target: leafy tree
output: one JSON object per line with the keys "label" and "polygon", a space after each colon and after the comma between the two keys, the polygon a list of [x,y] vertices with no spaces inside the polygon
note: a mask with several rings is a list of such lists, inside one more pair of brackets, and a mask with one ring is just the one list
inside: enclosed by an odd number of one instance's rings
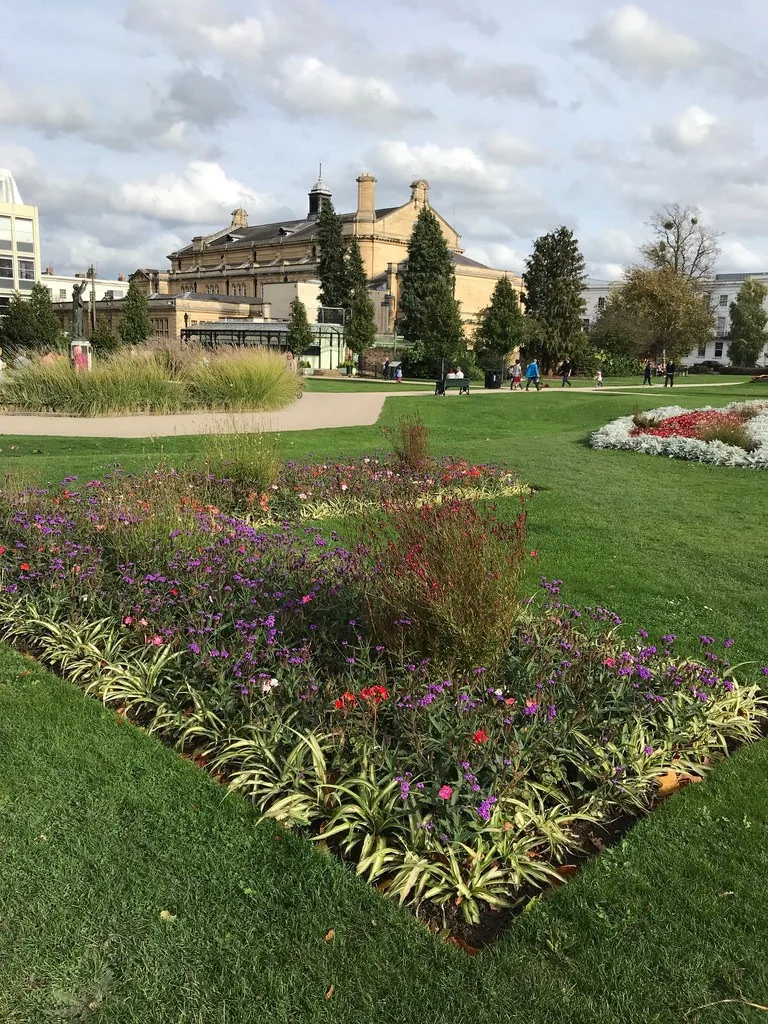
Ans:
{"label": "leafy tree", "polygon": [[152,324],[149,316],[147,298],[139,289],[134,282],[131,282],[122,306],[122,317],[119,329],[120,338],[125,345],[140,345],[152,334]]}
{"label": "leafy tree", "polygon": [[17,292],[11,298],[5,314],[0,321],[0,344],[8,355],[37,347],[37,326],[32,305]]}
{"label": "leafy tree", "polygon": [[539,328],[536,338],[528,342],[536,345],[535,351],[545,371],[551,370],[563,358],[572,358],[584,345],[582,322],[585,304],[582,294],[586,280],[584,260],[573,232],[563,226],[555,231],[536,239],[532,253],[527,259],[523,280],[525,289],[523,299],[528,315],[536,321]]}
{"label": "leafy tree", "polygon": [[309,324],[305,304],[298,298],[294,298],[290,305],[290,318],[288,334],[288,342],[293,352],[299,355],[314,343],[314,336]]}
{"label": "leafy tree", "polygon": [[98,322],[91,336],[90,340],[95,355],[107,354],[115,352],[120,346],[121,342],[120,337],[112,330],[104,317],[101,317]]}
{"label": "leafy tree", "polygon": [[490,305],[480,313],[480,320],[475,337],[475,348],[481,361],[495,368],[503,368],[505,362],[514,349],[522,346],[526,336],[524,316],[520,307],[516,293],[507,277],[503,277],[498,280],[493,292]]}
{"label": "leafy tree", "polygon": [[351,295],[351,311],[345,334],[346,346],[355,353],[359,353],[373,346],[376,336],[374,305],[369,296],[367,276],[357,240],[353,238],[346,255],[347,273],[347,280]]}
{"label": "leafy tree", "polygon": [[667,205],[652,215],[649,225],[653,233],[653,238],[639,249],[651,269],[669,269],[682,276],[698,281],[710,274],[720,254],[719,234],[701,223],[699,211],[695,208],[674,203]]}
{"label": "leafy tree", "polygon": [[[403,276],[398,315],[398,327],[405,339],[414,343],[420,340],[426,342],[427,334],[434,339],[434,332],[430,325],[428,308],[431,303],[453,322],[453,314],[449,315],[446,292],[453,298],[454,282],[454,271],[450,252],[438,220],[429,207],[423,207],[420,211],[409,240],[407,264]],[[439,298],[432,299],[436,291]]]}
{"label": "leafy tree", "polygon": [[689,353],[702,339],[711,336],[713,328],[713,316],[707,296],[696,281],[669,268],[654,269],[635,267],[625,272],[625,281],[609,298],[605,308],[588,335],[593,345],[618,357],[678,360]]}
{"label": "leafy tree", "polygon": [[61,336],[61,327],[55,312],[49,291],[45,286],[37,281],[31,290],[29,302],[35,322],[36,340],[36,347],[42,349],[56,348]]}
{"label": "leafy tree", "polygon": [[342,234],[342,220],[336,213],[331,198],[322,201],[317,223],[317,238],[320,251],[318,263],[318,272],[321,284],[320,302],[322,306],[349,309],[350,299],[347,270]]}
{"label": "leafy tree", "polygon": [[453,294],[453,281],[451,276],[451,280],[439,279],[435,282],[426,297],[423,307],[423,321],[421,331],[421,341],[425,355],[437,368],[439,364],[440,377],[444,377],[446,363],[457,362],[466,354],[466,346],[459,304]]}
{"label": "leafy tree", "polygon": [[768,288],[762,283],[753,279],[747,279],[742,284],[735,301],[730,304],[731,327],[728,357],[737,366],[754,366],[761,354],[768,338],[766,334],[766,324],[768,324],[768,312],[764,307],[764,301],[768,295]]}

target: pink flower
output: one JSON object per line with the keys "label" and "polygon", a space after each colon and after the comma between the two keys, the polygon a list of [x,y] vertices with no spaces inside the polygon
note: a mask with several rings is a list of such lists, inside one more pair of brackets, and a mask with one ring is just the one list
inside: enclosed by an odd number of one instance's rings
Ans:
{"label": "pink flower", "polygon": [[147,638],[147,644],[155,646],[161,646],[164,642],[161,636],[157,634]]}
{"label": "pink flower", "polygon": [[131,626],[133,622],[133,618],[130,616],[126,616],[123,620],[124,625],[129,626]]}
{"label": "pink flower", "polygon": [[141,618],[139,624],[144,627],[145,627],[149,624],[145,618]]}
{"label": "pink flower", "polygon": [[304,604],[311,602],[313,596],[309,595],[304,595],[301,599],[301,603]]}
{"label": "pink flower", "polygon": [[438,792],[438,797],[444,800],[448,800],[451,798],[453,791],[452,787],[448,785],[443,785]]}
{"label": "pink flower", "polygon": [[615,659],[611,657],[608,657],[603,660],[603,665],[611,668],[615,667]]}

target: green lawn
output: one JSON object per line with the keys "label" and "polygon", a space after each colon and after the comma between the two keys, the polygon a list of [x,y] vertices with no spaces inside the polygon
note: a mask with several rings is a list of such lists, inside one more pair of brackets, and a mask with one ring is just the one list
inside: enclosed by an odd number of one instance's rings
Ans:
{"label": "green lawn", "polygon": [[[684,1015],[704,1003],[730,998],[768,1004],[768,904],[764,897],[768,807],[768,742],[745,749],[638,826],[620,846],[595,861],[558,894],[520,917],[500,944],[474,959],[436,942],[409,916],[365,886],[333,860],[270,824],[256,827],[254,813],[188,764],[17,654],[0,650],[0,1016],[4,1024],[38,1024],[99,1000],[100,977],[104,1005],[89,1018],[102,1024],[239,1024],[256,1020],[282,1022],[522,1022],[532,1024],[764,1021],[762,1012],[731,1003]],[[734,654],[768,661],[766,571],[768,567],[768,473],[713,468],[622,452],[595,452],[586,445],[589,431],[618,415],[671,400],[661,389],[652,394],[621,394],[403,398],[386,402],[382,423],[418,411],[433,430],[433,448],[471,459],[508,462],[540,490],[530,504],[531,577],[540,572],[566,580],[565,596],[578,602],[609,604],[631,624],[693,637],[702,632],[737,638]],[[187,457],[203,442],[192,437],[161,442],[0,438],[3,470],[53,479],[71,473],[95,476],[112,460],[128,465]],[[289,457],[337,458],[383,445],[380,427],[283,434],[279,442]],[[768,389],[739,387],[676,390],[675,402],[688,407],[766,396]]]}
{"label": "green lawn", "polygon": [[311,376],[305,378],[305,391],[310,392],[327,392],[340,393],[344,392],[383,391],[423,390],[434,391],[434,382],[426,382],[422,380],[404,380],[399,384],[394,381],[386,381],[380,378],[360,378],[356,377],[346,378],[324,378]]}

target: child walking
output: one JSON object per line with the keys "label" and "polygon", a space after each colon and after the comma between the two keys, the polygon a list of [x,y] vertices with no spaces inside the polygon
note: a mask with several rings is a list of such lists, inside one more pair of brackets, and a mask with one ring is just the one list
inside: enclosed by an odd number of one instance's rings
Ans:
{"label": "child walking", "polygon": [[603,388],[603,380],[602,371],[598,370],[595,377],[596,385],[597,388]]}

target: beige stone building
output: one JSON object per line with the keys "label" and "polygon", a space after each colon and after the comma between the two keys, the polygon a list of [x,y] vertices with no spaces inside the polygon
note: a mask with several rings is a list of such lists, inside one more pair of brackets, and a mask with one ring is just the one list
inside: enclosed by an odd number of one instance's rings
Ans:
{"label": "beige stone building", "polygon": [[[259,300],[241,299],[235,296],[184,293],[175,295],[150,295],[148,299],[149,315],[155,337],[178,339],[183,329],[204,324],[217,324],[223,321],[250,321],[257,317],[270,317],[270,308]],[[107,326],[112,333],[117,333],[122,316],[123,299],[102,298],[95,301],[95,323]],[[71,301],[54,302],[54,309],[64,331],[70,332],[72,309]],[[91,316],[87,314],[84,318],[84,333],[88,338],[91,334]]]}
{"label": "beige stone building", "polygon": [[[231,224],[212,234],[195,236],[189,244],[169,255],[170,270],[139,269],[130,277],[147,295],[158,296],[191,293],[267,302],[271,285],[293,285],[318,279],[317,221],[322,201],[332,195],[321,178],[309,192],[308,212],[304,218],[251,226],[244,208],[233,210]],[[376,207],[375,194],[376,178],[366,173],[357,178],[358,194],[356,211],[341,214],[344,236],[357,238],[369,278],[376,309],[377,329],[387,335],[394,330],[408,241],[420,210],[429,204],[429,183],[421,178],[411,183],[409,200],[396,207]],[[488,305],[496,281],[506,274],[519,289],[521,280],[511,272],[488,267],[464,256],[460,236],[452,226],[433,208],[453,257],[456,277],[455,292],[470,336],[479,311]]]}

